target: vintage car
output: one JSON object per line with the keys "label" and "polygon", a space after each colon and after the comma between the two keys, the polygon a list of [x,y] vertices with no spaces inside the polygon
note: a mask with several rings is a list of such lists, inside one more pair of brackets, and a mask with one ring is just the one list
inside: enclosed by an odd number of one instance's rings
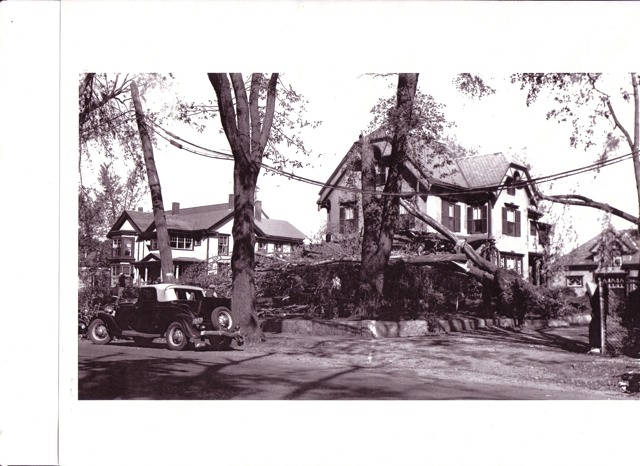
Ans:
{"label": "vintage car", "polygon": [[203,289],[199,287],[170,284],[145,285],[139,289],[138,299],[133,302],[122,302],[117,305],[113,314],[106,312],[99,312],[90,322],[87,331],[89,338],[94,344],[107,344],[114,337],[130,337],[137,341],[141,341],[164,337],[168,348],[177,351],[183,350],[190,342],[199,347],[207,338],[212,346],[219,348],[229,347],[234,339],[238,345],[243,345],[243,339],[231,313],[231,301],[226,298],[206,297]]}

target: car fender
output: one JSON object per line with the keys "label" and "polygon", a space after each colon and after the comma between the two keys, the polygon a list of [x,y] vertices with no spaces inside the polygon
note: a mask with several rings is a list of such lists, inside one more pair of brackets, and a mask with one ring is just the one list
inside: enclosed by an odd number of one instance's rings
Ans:
{"label": "car fender", "polygon": [[193,322],[194,317],[191,313],[185,312],[181,310],[170,317],[167,327],[163,332],[165,335],[169,325],[174,322],[179,322],[183,324],[184,328],[190,338],[198,335],[198,333],[194,327]]}
{"label": "car fender", "polygon": [[121,334],[121,330],[116,323],[115,320],[111,314],[104,312],[99,312],[90,320],[92,321],[97,319],[101,319],[105,324],[109,330],[110,333],[117,335]]}

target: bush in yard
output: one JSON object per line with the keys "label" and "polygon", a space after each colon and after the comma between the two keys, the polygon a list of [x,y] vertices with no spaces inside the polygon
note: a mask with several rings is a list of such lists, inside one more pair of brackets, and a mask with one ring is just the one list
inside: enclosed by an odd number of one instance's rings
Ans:
{"label": "bush in yard", "polygon": [[[388,267],[385,277],[384,299],[381,306],[374,315],[375,319],[391,320],[414,319],[426,319],[432,316],[442,316],[465,309],[465,296],[478,293],[477,284],[474,279],[462,274],[435,267],[418,267],[399,264]],[[337,264],[298,266],[275,271],[256,273],[256,284],[259,296],[289,296],[291,304],[304,304],[309,306],[308,316],[329,319],[340,317],[350,317],[355,309],[357,291],[359,284],[359,264],[349,263],[337,263]],[[339,289],[336,285],[336,276],[339,280]]]}
{"label": "bush in yard", "polygon": [[196,286],[206,289],[212,284],[218,297],[231,296],[231,285],[232,283],[230,269],[225,268],[215,273],[211,273],[207,264],[203,262],[191,265],[184,270],[177,281],[178,284]]}
{"label": "bush in yard", "polygon": [[640,357],[640,288],[629,293],[625,302],[616,309],[619,312],[621,323],[625,330],[626,334],[623,340],[623,352],[627,355],[636,358]]}

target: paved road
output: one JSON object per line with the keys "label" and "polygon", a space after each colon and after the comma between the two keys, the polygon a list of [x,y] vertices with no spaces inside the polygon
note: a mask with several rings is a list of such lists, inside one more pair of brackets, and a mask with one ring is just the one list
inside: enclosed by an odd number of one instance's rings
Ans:
{"label": "paved road", "polygon": [[422,400],[517,399],[521,400],[582,399],[606,399],[606,396],[595,393],[536,388],[494,383],[479,383],[433,375],[428,372],[406,368],[400,369],[368,363],[365,359],[359,365],[329,358],[309,358],[281,352],[274,349],[243,351],[235,349],[228,351],[203,350],[179,352],[169,351],[158,343],[139,347],[127,342],[116,342],[100,347],[82,339],[79,343],[79,399],[151,399],[155,400],[248,399],[276,400],[291,399],[317,399],[344,400],[362,399],[383,400]]}

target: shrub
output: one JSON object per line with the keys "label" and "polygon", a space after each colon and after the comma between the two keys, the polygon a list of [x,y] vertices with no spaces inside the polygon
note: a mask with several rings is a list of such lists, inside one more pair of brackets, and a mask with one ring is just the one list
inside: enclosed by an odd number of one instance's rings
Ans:
{"label": "shrub", "polygon": [[[388,267],[385,277],[384,297],[380,306],[375,312],[374,318],[388,320],[415,319],[425,319],[431,315],[442,315],[464,309],[466,305],[465,295],[478,295],[478,283],[473,279],[463,274],[435,267],[417,267],[400,264]],[[349,317],[353,315],[357,302],[357,295],[359,284],[359,264],[350,263],[292,267],[278,271],[263,272],[256,274],[256,284],[259,296],[289,296],[291,304],[305,304],[309,306],[309,316],[323,318]],[[335,289],[333,281],[336,276],[340,279],[340,290]]]}
{"label": "shrub", "polygon": [[230,269],[226,268],[216,273],[210,273],[207,263],[198,263],[188,266],[183,272],[177,282],[183,285],[199,286],[206,289],[211,285],[213,285],[217,295],[220,297],[227,296],[231,296],[231,290],[232,282]]}

